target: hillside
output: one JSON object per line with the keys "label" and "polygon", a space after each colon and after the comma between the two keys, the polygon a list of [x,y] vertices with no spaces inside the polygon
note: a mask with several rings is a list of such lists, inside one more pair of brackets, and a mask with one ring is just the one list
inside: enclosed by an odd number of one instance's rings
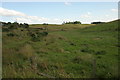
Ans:
{"label": "hillside", "polygon": [[3,47],[2,45],[3,51],[3,78],[55,78],[97,78],[117,78],[118,76],[118,47],[119,49],[118,40],[118,21],[114,21],[112,22],[108,22],[108,23],[93,25],[85,24],[79,24],[51,25],[42,25],[38,24],[36,25],[32,25],[31,24],[29,28],[19,28],[6,31],[3,32]]}
{"label": "hillside", "polygon": [[114,20],[116,21],[113,21],[101,24],[98,24],[94,26],[89,27],[91,28],[85,29],[85,31],[115,31],[116,30],[117,32],[118,28],[118,24],[119,20]]}

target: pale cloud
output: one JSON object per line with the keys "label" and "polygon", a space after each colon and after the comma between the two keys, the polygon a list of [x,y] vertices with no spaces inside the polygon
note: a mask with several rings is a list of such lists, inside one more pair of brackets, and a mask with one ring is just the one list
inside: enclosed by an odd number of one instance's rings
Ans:
{"label": "pale cloud", "polygon": [[91,18],[92,17],[91,12],[87,12],[87,13],[80,16],[82,18]]}
{"label": "pale cloud", "polygon": [[68,2],[63,3],[68,6],[71,5],[71,4],[72,3]]}
{"label": "pale cloud", "polygon": [[109,14],[105,15],[95,16],[91,21],[91,22],[95,22],[99,21],[104,22],[108,22],[119,19],[117,18],[118,17],[111,14],[110,16],[110,14],[108,15]]}
{"label": "pale cloud", "polygon": [[100,21],[103,22],[107,22],[111,21],[116,20],[118,19],[117,15],[119,14],[115,13],[114,14],[112,13],[104,15],[102,15],[102,14],[98,16],[99,15],[92,15],[95,13],[88,12],[80,16],[80,21],[84,24],[94,22]]}
{"label": "pale cloud", "polygon": [[109,17],[109,15],[105,15],[105,17]]}
{"label": "pale cloud", "polygon": [[[69,18],[65,19],[52,18],[48,18],[37,16],[32,16],[25,14],[25,13],[13,10],[11,10],[3,8],[0,7],[0,18],[2,15],[2,21],[9,21],[13,22],[17,20],[17,22],[22,23],[37,24],[47,23],[50,24],[48,23],[52,24],[56,23],[54,24],[61,24],[65,21],[69,22],[67,21],[73,21],[73,19],[67,19]],[[83,23],[89,23],[95,21],[106,21],[104,22],[114,20],[118,18],[117,15],[119,13],[109,14],[97,16],[91,15],[94,13],[89,12],[85,12],[87,13],[83,14],[79,17],[74,19],[75,21],[76,19],[82,22]],[[111,9],[112,12],[116,12],[119,10],[115,9]],[[68,3],[67,3],[65,4],[70,4]]]}
{"label": "pale cloud", "polygon": [[88,15],[91,15],[91,12],[87,12]]}
{"label": "pale cloud", "polygon": [[111,9],[112,12],[118,12],[118,9]]}
{"label": "pale cloud", "polygon": [[10,10],[0,7],[0,16],[9,16],[7,17],[12,16],[27,16],[25,14],[14,10]]}
{"label": "pale cloud", "polygon": [[22,17],[16,17],[18,18],[13,18],[13,20],[17,20],[17,22],[24,23],[30,23],[34,22],[29,19]]}
{"label": "pale cloud", "polygon": [[[37,16],[31,16],[21,12],[13,10],[11,10],[3,8],[0,7],[0,16],[2,16],[4,20],[4,18],[6,18],[10,20],[11,21],[16,21],[17,19],[17,22],[23,23],[27,23],[31,24],[36,23],[58,23],[58,24],[62,23],[62,20],[56,19],[58,18],[54,19],[51,19]],[[8,21],[8,20],[7,19],[7,21]]]}

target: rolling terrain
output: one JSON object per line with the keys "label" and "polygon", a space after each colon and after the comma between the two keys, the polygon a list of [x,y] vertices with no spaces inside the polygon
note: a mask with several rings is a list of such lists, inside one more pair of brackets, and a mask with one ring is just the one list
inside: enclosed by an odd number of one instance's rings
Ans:
{"label": "rolling terrain", "polygon": [[46,25],[38,24],[29,25],[29,28],[19,28],[7,31],[3,31],[2,38],[3,63],[3,78],[117,78],[118,76],[118,50],[120,46],[118,44],[118,20],[110,22],[101,24],[74,24],[54,25],[50,24]]}

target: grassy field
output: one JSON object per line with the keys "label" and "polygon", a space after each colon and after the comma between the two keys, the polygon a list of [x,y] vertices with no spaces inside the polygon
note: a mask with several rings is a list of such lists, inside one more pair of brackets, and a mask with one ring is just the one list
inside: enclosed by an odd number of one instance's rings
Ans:
{"label": "grassy field", "polygon": [[[3,51],[3,78],[114,78],[118,77],[118,48],[120,47],[118,44],[118,21],[115,21],[107,23],[94,25],[90,24],[77,24],[51,25],[42,25],[38,24],[30,25],[30,29],[25,29],[21,28],[12,30],[8,32],[3,32],[3,47],[2,45]],[[47,31],[48,33],[49,34],[44,33],[47,35],[42,34],[42,35],[37,34],[37,33],[41,33]],[[29,35],[30,33],[34,33],[36,37]]]}

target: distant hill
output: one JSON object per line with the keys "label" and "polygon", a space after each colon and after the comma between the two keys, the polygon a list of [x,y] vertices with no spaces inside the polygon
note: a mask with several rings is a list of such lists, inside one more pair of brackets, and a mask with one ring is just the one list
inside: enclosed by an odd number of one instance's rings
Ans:
{"label": "distant hill", "polygon": [[85,31],[98,31],[96,32],[101,31],[118,31],[118,24],[120,20],[116,20],[114,21],[113,21],[101,24],[94,25],[90,27],[88,27],[82,30]]}

